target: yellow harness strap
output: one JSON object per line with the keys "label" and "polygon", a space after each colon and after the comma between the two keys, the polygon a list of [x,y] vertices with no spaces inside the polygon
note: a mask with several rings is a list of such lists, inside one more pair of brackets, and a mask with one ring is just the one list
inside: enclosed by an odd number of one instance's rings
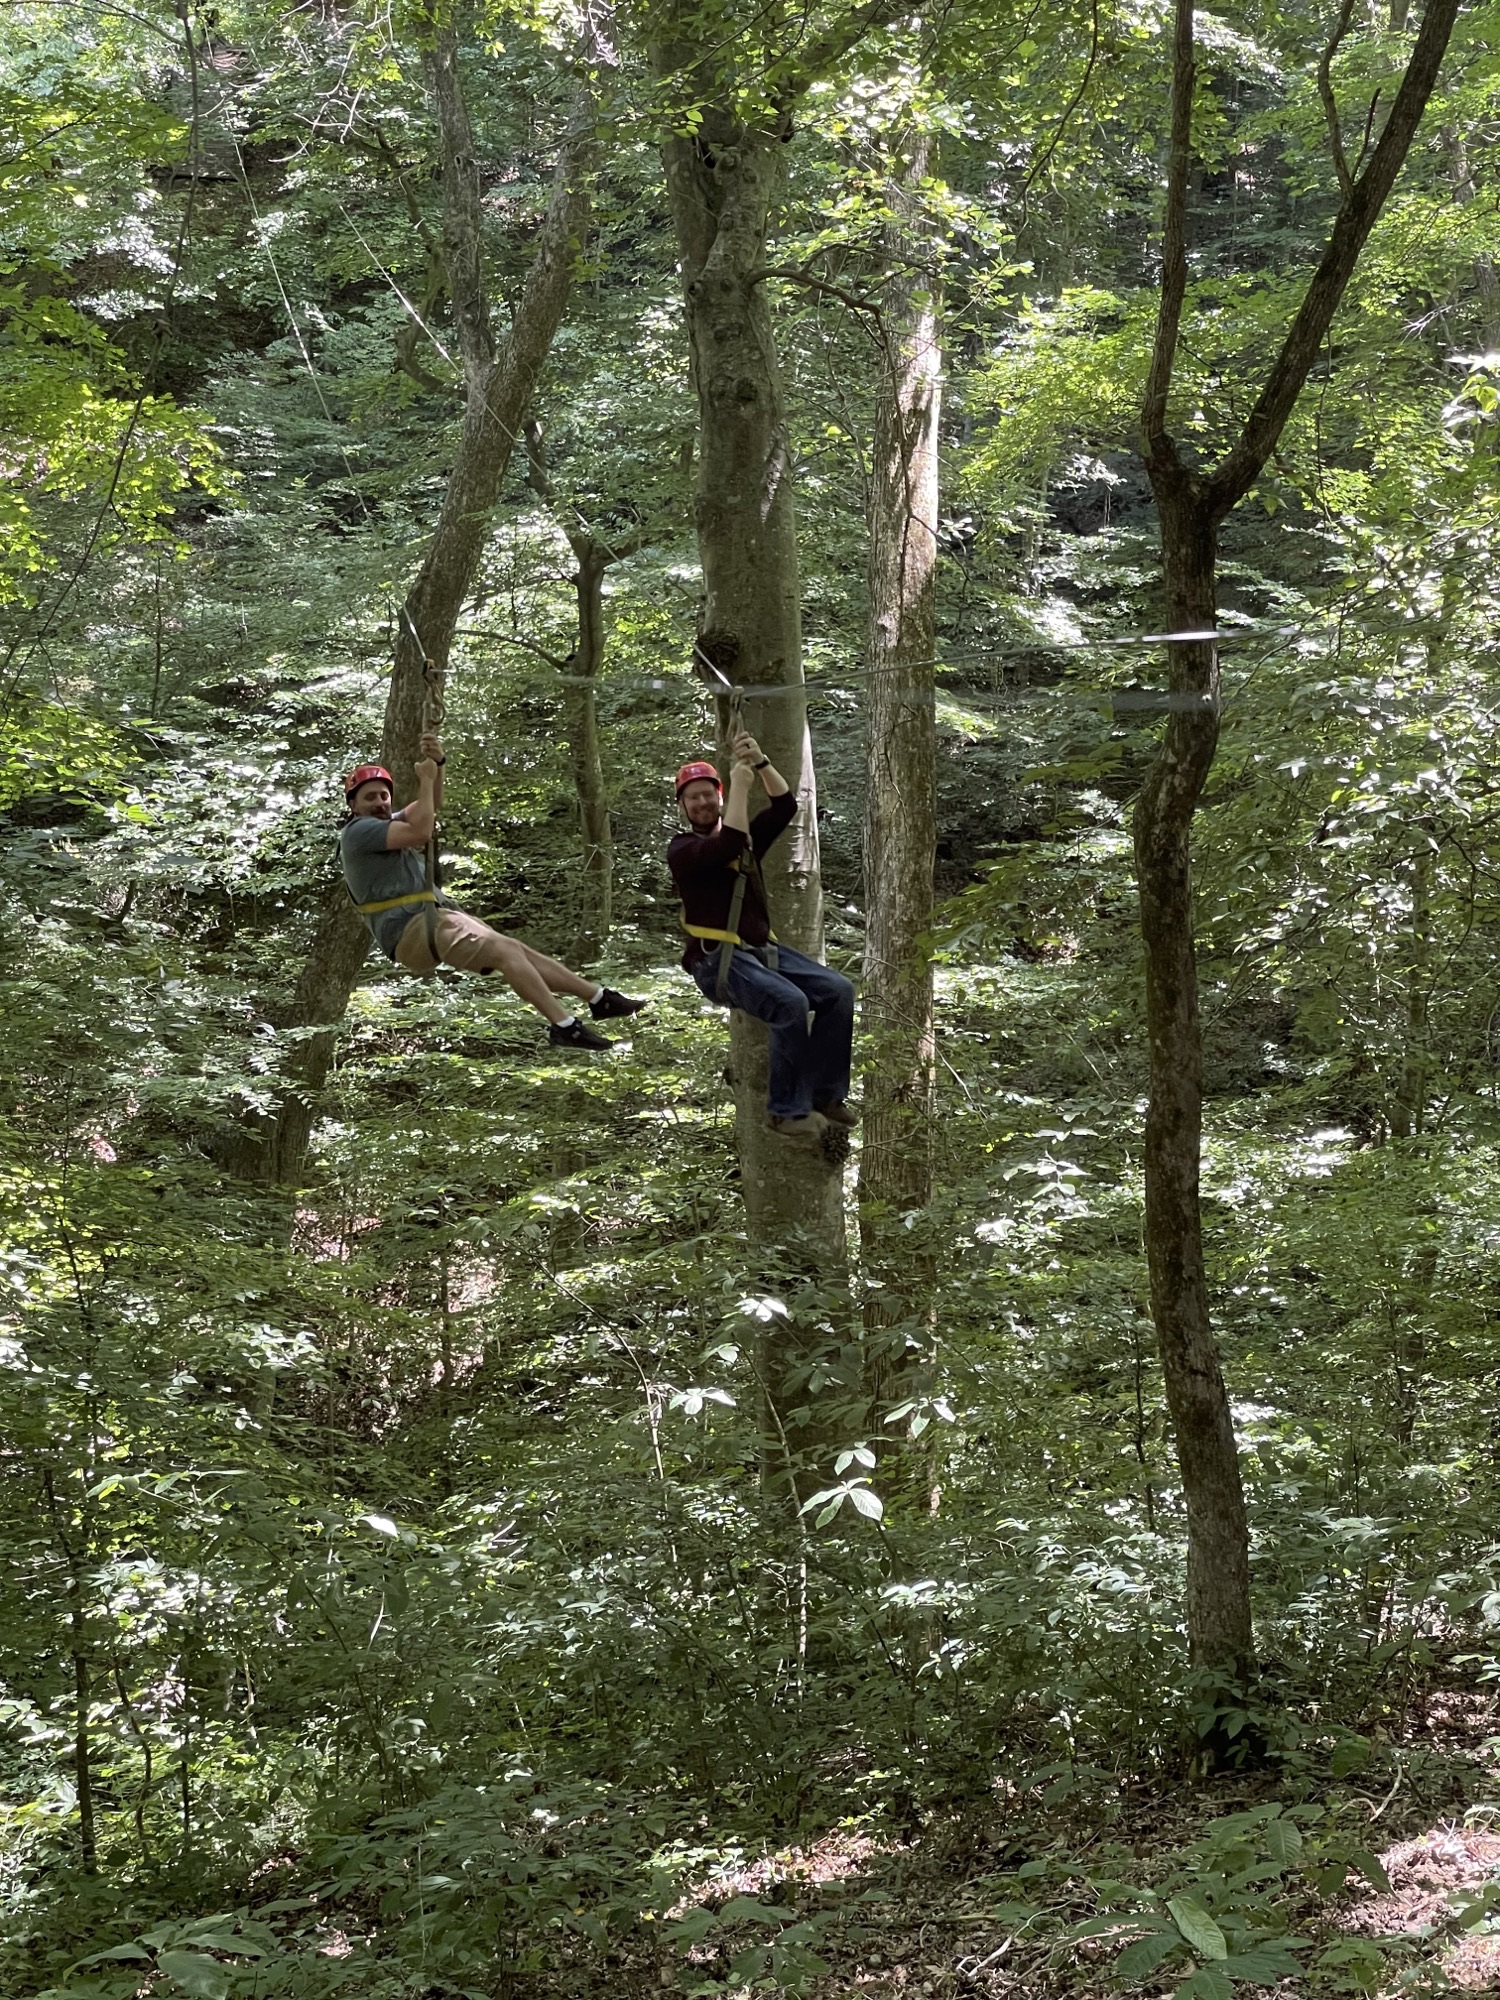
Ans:
{"label": "yellow harness strap", "polygon": [[354,905],[356,913],[366,916],[409,905],[431,904],[437,902],[437,896],[431,889],[386,899]]}
{"label": "yellow harness strap", "polygon": [[[731,931],[691,925],[683,921],[681,926],[685,932],[698,938],[730,943],[735,946],[744,946],[745,942],[738,933]],[[768,934],[770,942],[777,942],[776,935],[773,931]]]}
{"label": "yellow harness strap", "polygon": [[[720,950],[715,999],[722,1005],[730,1005],[728,986],[735,949],[757,949],[748,946],[734,927],[739,920],[748,882],[752,874],[760,879],[753,848],[748,848],[745,855],[730,864],[737,877],[728,914],[730,929],[721,929],[689,925],[683,912],[682,927],[689,934],[701,939],[713,940],[729,947],[728,951]],[[775,971],[778,965],[777,941],[774,931],[769,931],[765,962],[768,969]],[[742,866],[742,860],[748,860],[748,866]]]}

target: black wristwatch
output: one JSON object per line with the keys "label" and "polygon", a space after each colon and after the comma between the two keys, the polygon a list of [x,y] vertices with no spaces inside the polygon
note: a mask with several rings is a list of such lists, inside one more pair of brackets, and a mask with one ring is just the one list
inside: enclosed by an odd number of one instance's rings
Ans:
{"label": "black wristwatch", "polygon": [[759,761],[752,766],[753,770],[759,771],[769,767],[771,760],[767,757],[762,757]]}

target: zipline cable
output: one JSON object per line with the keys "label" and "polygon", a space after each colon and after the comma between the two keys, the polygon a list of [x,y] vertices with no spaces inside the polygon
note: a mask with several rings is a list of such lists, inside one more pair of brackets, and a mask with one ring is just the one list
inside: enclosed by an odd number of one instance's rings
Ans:
{"label": "zipline cable", "polygon": [[[1212,632],[1199,630],[1067,641],[1027,641],[976,649],[881,667],[860,656],[834,680],[817,677],[785,683],[740,685],[733,683],[694,646],[694,658],[715,677],[711,683],[701,669],[692,680],[665,675],[612,675],[606,678],[535,672],[531,677],[538,686],[582,686],[613,689],[638,688],[653,691],[700,689],[731,703],[730,720],[743,719],[744,700],[840,694],[856,683],[921,666],[946,671],[989,660],[1024,657],[1043,651],[1129,650],[1213,640],[1230,645],[1244,638],[1297,636],[1310,628],[1247,626]],[[519,645],[523,642],[504,634],[488,634],[474,628],[459,628],[455,636],[494,644]],[[1033,698],[1091,692],[1072,687],[987,692]],[[1154,693],[1150,690],[1117,690],[1100,685],[1097,694]],[[1185,705],[1199,707],[1210,698],[1191,694],[1182,698]],[[938,696],[950,691],[939,687],[932,692]]]}
{"label": "zipline cable", "polygon": [[239,179],[255,228],[255,233],[274,281],[288,325],[325,420],[336,439],[336,448],[344,464],[351,488],[368,526],[373,528],[379,525],[362,492],[339,427],[324,392],[321,380],[291,302],[261,213],[256,202],[238,137],[226,120],[224,126],[234,153]]}

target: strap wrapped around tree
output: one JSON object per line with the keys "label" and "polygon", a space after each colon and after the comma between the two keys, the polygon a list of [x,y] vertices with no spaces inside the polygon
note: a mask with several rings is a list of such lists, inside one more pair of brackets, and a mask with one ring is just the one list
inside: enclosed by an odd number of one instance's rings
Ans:
{"label": "strap wrapped around tree", "polygon": [[[422,699],[421,736],[441,732],[446,718],[444,670],[427,650],[409,607],[403,605],[400,616],[422,657]],[[440,962],[437,940],[437,914],[442,902],[437,820],[435,812],[432,830],[423,852],[424,892],[428,897],[424,910],[428,948],[435,965]]]}
{"label": "strap wrapped around tree", "polygon": [[[713,655],[727,656],[725,665],[733,665],[738,650],[733,641],[716,640],[709,635],[701,635],[694,641],[693,664],[698,675],[726,705],[726,741],[730,746],[745,729],[744,702],[746,690],[731,681]],[[728,987],[734,953],[739,944],[738,935],[740,918],[749,882],[754,881],[769,915],[769,904],[752,835],[747,834],[747,847],[739,864],[726,927],[726,936],[721,943],[715,996],[720,1005],[730,1005]],[[770,971],[778,970],[779,954],[773,934],[765,947],[765,964]]]}

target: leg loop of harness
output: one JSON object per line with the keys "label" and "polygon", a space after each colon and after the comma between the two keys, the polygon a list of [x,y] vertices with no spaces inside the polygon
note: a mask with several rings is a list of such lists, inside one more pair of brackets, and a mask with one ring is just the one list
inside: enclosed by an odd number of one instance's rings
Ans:
{"label": "leg loop of harness", "polygon": [[[746,876],[753,878],[757,885],[762,906],[768,909],[768,901],[758,859],[754,851],[753,842],[746,850],[742,858],[740,882],[737,888],[737,897],[742,898]],[[779,970],[779,954],[776,940],[772,934],[763,948],[764,952],[763,962],[768,970],[775,972]],[[737,899],[734,905],[735,917],[729,925],[729,929],[736,929],[740,903]]]}
{"label": "leg loop of harness", "polygon": [[[726,940],[720,944],[716,991],[716,998],[719,1004],[729,1006],[729,981],[736,945]],[[737,933],[745,898],[748,877],[743,864],[738,872],[725,929],[731,933]]]}

